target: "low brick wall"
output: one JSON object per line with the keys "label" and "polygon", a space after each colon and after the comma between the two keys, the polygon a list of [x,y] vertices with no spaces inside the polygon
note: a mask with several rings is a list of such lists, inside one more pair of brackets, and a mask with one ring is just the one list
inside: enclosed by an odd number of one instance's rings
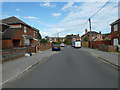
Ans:
{"label": "low brick wall", "polygon": [[39,44],[41,45],[37,48],[42,51],[48,49],[52,48],[51,47],[51,44],[49,43],[41,43],[43,44]]}
{"label": "low brick wall", "polygon": [[111,41],[92,41],[92,48],[97,49],[95,48],[99,48],[99,45],[111,45]]}
{"label": "low brick wall", "polygon": [[113,52],[118,51],[118,47],[117,46],[105,45],[99,45],[98,50],[100,50],[108,52]]}
{"label": "low brick wall", "polygon": [[37,47],[26,47],[26,52],[30,52],[35,53],[38,51]]}
{"label": "low brick wall", "polygon": [[12,49],[2,50],[2,62],[3,62],[15,59],[19,57],[21,57],[25,55],[26,51],[26,49],[24,48],[16,48]]}

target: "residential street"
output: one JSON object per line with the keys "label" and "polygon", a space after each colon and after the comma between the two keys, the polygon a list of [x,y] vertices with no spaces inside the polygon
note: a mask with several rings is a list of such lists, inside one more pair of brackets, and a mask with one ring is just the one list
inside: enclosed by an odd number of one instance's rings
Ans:
{"label": "residential street", "polygon": [[90,52],[85,51],[84,48],[76,49],[70,46],[65,46],[59,53],[59,51],[51,56],[45,61],[33,68],[27,72],[15,78],[7,83],[3,84],[3,88],[118,88],[118,73],[117,69],[114,68],[109,65],[104,63],[97,58],[93,56]]}

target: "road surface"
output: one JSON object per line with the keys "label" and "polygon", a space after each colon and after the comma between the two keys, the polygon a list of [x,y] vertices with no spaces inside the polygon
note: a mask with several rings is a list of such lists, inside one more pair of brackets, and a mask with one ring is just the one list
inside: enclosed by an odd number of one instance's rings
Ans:
{"label": "road surface", "polygon": [[102,62],[98,59],[93,56],[88,52],[84,51],[83,48],[77,49],[68,46],[64,47],[59,53],[59,51],[55,54],[48,58],[47,60],[33,68],[27,72],[15,78],[9,82],[3,85],[3,88],[118,88],[118,73],[116,69]]}

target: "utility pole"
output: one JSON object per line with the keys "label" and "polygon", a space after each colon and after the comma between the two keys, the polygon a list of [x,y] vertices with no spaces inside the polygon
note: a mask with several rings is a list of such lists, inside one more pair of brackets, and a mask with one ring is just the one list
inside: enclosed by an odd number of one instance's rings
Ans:
{"label": "utility pole", "polygon": [[90,31],[90,48],[92,48],[92,38],[91,27],[91,19],[89,17],[88,21],[89,19],[89,23]]}

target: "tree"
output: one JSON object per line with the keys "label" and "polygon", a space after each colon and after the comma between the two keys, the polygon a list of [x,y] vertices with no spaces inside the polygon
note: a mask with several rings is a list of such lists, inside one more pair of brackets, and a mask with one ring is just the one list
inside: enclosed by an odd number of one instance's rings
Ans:
{"label": "tree", "polygon": [[46,41],[48,38],[48,36],[45,36]]}
{"label": "tree", "polygon": [[88,40],[88,36],[85,36],[84,41],[87,42]]}
{"label": "tree", "polygon": [[44,38],[40,40],[40,43],[47,43],[47,40]]}
{"label": "tree", "polygon": [[37,34],[39,40],[43,39],[42,38],[42,37],[39,31],[37,31],[38,36]]}

